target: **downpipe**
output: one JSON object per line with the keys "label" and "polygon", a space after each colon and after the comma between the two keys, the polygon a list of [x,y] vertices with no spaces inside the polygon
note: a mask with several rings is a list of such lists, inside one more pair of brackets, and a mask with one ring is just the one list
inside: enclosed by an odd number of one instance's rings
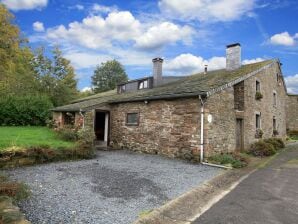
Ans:
{"label": "downpipe", "polygon": [[230,167],[224,166],[222,165],[214,164],[206,162],[204,162],[204,113],[205,115],[204,109],[204,105],[205,103],[201,95],[199,95],[199,99],[201,104],[201,121],[200,142],[200,162],[202,165],[206,165],[208,166],[220,168],[227,169],[233,169]]}

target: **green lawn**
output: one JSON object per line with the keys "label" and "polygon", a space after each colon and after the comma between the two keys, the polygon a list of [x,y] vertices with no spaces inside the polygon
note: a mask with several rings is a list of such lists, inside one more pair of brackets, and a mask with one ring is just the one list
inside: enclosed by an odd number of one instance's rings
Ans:
{"label": "green lawn", "polygon": [[47,145],[54,149],[60,147],[65,147],[69,148],[74,146],[76,143],[64,141],[57,138],[56,133],[50,129],[46,127],[0,127],[0,150],[13,146],[26,147],[42,145]]}

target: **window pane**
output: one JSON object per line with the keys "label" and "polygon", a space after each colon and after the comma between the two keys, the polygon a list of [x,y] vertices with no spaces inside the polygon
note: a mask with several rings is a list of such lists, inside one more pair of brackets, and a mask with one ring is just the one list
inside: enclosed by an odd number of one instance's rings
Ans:
{"label": "window pane", "polygon": [[148,80],[145,80],[144,83],[144,88],[148,88]]}
{"label": "window pane", "polygon": [[128,113],[127,116],[127,124],[138,124],[138,113]]}

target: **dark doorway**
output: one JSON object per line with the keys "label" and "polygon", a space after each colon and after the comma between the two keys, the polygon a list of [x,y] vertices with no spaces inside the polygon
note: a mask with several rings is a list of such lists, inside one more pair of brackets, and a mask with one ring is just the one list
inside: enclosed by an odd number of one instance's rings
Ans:
{"label": "dark doorway", "polygon": [[243,132],[243,119],[236,119],[236,150],[239,151],[243,151],[243,143],[244,139]]}
{"label": "dark doorway", "polygon": [[104,112],[96,112],[95,121],[94,129],[96,137],[96,140],[103,141],[104,141],[105,131],[105,119],[106,113]]}

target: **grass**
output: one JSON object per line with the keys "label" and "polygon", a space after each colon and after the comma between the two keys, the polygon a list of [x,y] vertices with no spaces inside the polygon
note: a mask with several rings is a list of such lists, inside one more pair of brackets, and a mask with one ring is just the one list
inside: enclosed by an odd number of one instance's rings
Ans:
{"label": "grass", "polygon": [[0,151],[13,146],[22,147],[38,146],[43,145],[48,146],[53,149],[62,147],[69,148],[73,147],[76,144],[73,142],[64,141],[58,138],[56,133],[52,130],[46,127],[35,127],[30,126],[26,127],[0,127]]}

